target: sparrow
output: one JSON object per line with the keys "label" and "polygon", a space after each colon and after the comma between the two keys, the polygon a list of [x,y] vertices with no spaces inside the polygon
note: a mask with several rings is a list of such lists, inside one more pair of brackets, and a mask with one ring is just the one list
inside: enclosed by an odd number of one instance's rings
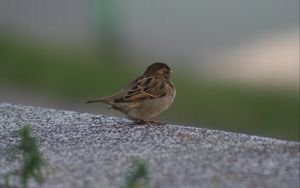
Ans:
{"label": "sparrow", "polygon": [[147,68],[143,75],[134,80],[126,87],[122,89],[118,92],[110,96],[99,99],[86,101],[86,103],[90,103],[99,102],[104,103],[109,105],[113,108],[123,113],[133,120],[140,124],[144,124],[149,122],[154,123],[161,124],[157,121],[153,121],[149,120],[149,119],[157,116],[169,108],[173,102],[176,94],[176,90],[174,85],[171,80],[170,77],[172,71],[168,65],[164,63],[156,62],[147,67]]}

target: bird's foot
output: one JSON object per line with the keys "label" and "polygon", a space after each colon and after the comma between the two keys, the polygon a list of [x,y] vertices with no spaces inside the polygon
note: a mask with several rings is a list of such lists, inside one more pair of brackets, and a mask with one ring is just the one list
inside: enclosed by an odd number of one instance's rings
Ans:
{"label": "bird's foot", "polygon": [[165,125],[168,123],[163,123],[158,120],[146,120],[148,121],[142,120],[138,120],[140,121],[136,121],[137,124],[142,125],[146,124],[151,125]]}

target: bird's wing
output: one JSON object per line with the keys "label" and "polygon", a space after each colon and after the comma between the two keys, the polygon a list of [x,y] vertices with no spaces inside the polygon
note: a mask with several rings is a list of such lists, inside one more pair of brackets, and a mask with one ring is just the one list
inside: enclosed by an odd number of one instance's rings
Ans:
{"label": "bird's wing", "polygon": [[131,83],[127,89],[123,90],[122,95],[120,95],[114,99],[115,104],[116,103],[129,102],[135,102],[140,101],[145,99],[149,99],[158,98],[163,96],[166,95],[166,90],[164,89],[165,87],[166,81],[162,79],[157,78],[153,76],[142,76]]}

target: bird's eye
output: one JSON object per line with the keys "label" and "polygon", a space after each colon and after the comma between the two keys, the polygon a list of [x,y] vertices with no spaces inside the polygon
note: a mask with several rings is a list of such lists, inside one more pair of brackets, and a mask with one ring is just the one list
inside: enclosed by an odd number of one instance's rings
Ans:
{"label": "bird's eye", "polygon": [[168,69],[165,69],[164,72],[168,74],[169,73],[170,73],[172,72]]}

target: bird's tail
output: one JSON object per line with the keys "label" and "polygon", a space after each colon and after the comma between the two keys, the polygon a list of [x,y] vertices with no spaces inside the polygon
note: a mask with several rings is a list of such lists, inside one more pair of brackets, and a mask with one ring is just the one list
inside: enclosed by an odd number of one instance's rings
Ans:
{"label": "bird's tail", "polygon": [[84,102],[88,104],[91,103],[100,102],[104,103],[109,104],[110,101],[111,103],[111,98],[110,97],[106,97],[101,99],[95,99],[86,101]]}
{"label": "bird's tail", "polygon": [[98,102],[107,103],[108,101],[108,99],[104,98],[101,99],[91,100],[86,101],[85,103],[90,104],[88,103],[93,103]]}
{"label": "bird's tail", "polygon": [[102,102],[102,99],[99,99],[95,100],[90,100],[84,102],[88,104],[90,103],[101,102]]}

